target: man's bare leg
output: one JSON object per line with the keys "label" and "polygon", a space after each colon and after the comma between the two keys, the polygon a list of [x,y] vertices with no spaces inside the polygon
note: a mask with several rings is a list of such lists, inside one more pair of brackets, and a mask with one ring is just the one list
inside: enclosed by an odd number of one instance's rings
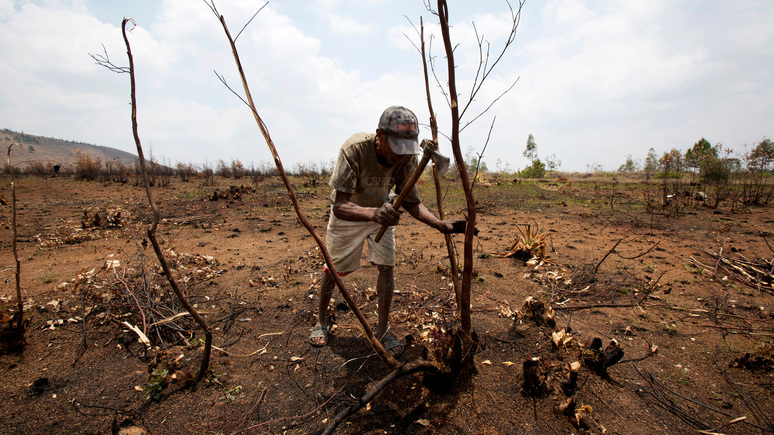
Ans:
{"label": "man's bare leg", "polygon": [[[389,327],[389,316],[394,290],[394,266],[377,265],[379,273],[377,283],[378,307],[378,324],[375,334],[378,339],[383,339],[387,332]],[[387,350],[395,356],[403,352],[403,346],[398,346]]]}
{"label": "man's bare leg", "polygon": [[[322,327],[327,329],[328,317],[328,307],[330,303],[335,285],[335,281],[328,270],[324,271],[321,279],[320,294],[320,298],[318,308],[318,319],[315,327]],[[320,346],[324,345],[326,340],[325,337],[316,337],[310,338],[310,342],[316,346]]]}

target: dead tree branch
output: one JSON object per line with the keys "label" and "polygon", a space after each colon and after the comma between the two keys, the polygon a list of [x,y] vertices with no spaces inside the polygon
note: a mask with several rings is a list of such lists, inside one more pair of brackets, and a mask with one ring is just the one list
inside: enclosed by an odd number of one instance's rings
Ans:
{"label": "dead tree branch", "polygon": [[10,174],[11,182],[11,190],[12,212],[11,224],[12,230],[12,248],[15,265],[15,285],[17,300],[17,310],[12,319],[10,325],[12,329],[16,329],[16,333],[20,335],[21,343],[23,343],[25,330],[23,318],[24,316],[23,303],[21,293],[21,270],[17,247],[18,230],[17,227],[17,200],[16,195],[15,172],[11,162],[11,151],[13,146],[19,144],[13,143],[7,147],[7,167]]}
{"label": "dead tree branch", "polygon": [[597,264],[594,269],[594,275],[596,275],[600,266],[604,262],[606,258],[614,252],[616,247],[623,241],[623,238],[617,241],[613,246],[602,258]]}
{"label": "dead tree branch", "polygon": [[767,260],[762,258],[755,260],[751,260],[739,254],[735,258],[723,256],[723,250],[722,248],[716,253],[703,248],[703,251],[716,259],[715,265],[713,271],[709,266],[702,263],[692,257],[690,257],[694,264],[712,274],[712,276],[717,276],[718,272],[724,272],[736,280],[760,291],[774,292],[774,260]]}
{"label": "dead tree branch", "polygon": [[339,425],[342,422],[348,417],[354,414],[372,400],[394,380],[400,377],[412,374],[421,371],[433,373],[437,373],[439,369],[437,365],[429,361],[423,361],[413,361],[402,366],[392,371],[358,399],[358,402],[339,411],[331,421],[323,432],[323,435],[332,434]]}
{"label": "dead tree branch", "polygon": [[[467,102],[459,115],[463,117],[475,99],[486,80],[504,56],[509,47],[514,41],[520,23],[521,13],[525,0],[519,0],[519,5],[515,13],[509,1],[506,1],[511,13],[511,27],[510,32],[502,49],[498,55],[490,65],[490,44],[485,39],[483,34],[479,35],[478,30],[474,24],[473,25],[479,48],[479,64]],[[460,129],[462,130],[484,114],[491,108],[496,101],[513,88],[518,81],[518,77],[513,83],[482,112]]]}
{"label": "dead tree branch", "polygon": [[594,276],[598,271],[598,270],[601,265],[611,254],[615,254],[623,259],[630,260],[638,258],[643,256],[649,253],[659,245],[660,241],[655,244],[645,251],[630,257],[624,256],[617,252],[616,248],[619,244],[623,242],[624,238],[620,238],[613,246],[603,257],[594,268]]}
{"label": "dead tree branch", "polygon": [[157,240],[156,231],[160,218],[160,212],[151,189],[147,166],[138,132],[136,91],[135,72],[132,51],[127,35],[127,24],[137,25],[134,20],[125,18],[122,22],[122,35],[126,46],[129,65],[128,67],[118,67],[111,63],[107,54],[91,56],[98,64],[107,68],[111,71],[119,73],[129,73],[130,79],[131,119],[133,136],[137,150],[144,186],[153,215],[153,221],[147,231],[147,235],[168,281],[173,291],[182,305],[202,329],[205,335],[205,344],[200,369],[196,379],[197,383],[203,378],[209,367],[210,354],[212,343],[212,332],[207,322],[189,302],[179,287],[175,279]]}
{"label": "dead tree branch", "polygon": [[766,236],[762,234],[761,236],[769,249],[774,253],[774,247],[773,249],[766,238]]}
{"label": "dead tree branch", "polygon": [[747,405],[755,414],[757,419],[766,425],[766,430],[769,432],[774,432],[774,426],[753,400],[734,382],[730,378],[726,373],[726,372],[719,364],[715,355],[713,355],[713,361],[721,374],[724,378],[742,397]]}

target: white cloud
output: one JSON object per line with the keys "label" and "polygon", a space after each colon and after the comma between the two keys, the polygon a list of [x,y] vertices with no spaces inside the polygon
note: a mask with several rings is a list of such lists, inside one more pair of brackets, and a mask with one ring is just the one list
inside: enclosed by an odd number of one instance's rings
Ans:
{"label": "white cloud", "polygon": [[[566,170],[584,170],[592,162],[614,170],[628,153],[642,159],[651,145],[660,152],[674,147],[685,148],[703,136],[733,147],[761,139],[773,118],[774,8],[767,0],[713,1],[697,4],[683,0],[598,3],[575,0],[552,0],[540,5],[527,2],[516,40],[477,96],[464,122],[475,116],[519,77],[518,85],[464,133],[463,154],[470,145],[480,150],[494,116],[498,117],[485,158],[491,168],[498,157],[516,167],[527,163],[521,155],[529,133],[536,135],[540,157],[557,154]],[[1,127],[133,150],[128,111],[128,78],[97,67],[87,53],[101,53],[103,42],[114,64],[126,65],[125,49],[118,23],[106,23],[118,16],[142,16],[129,36],[136,63],[141,137],[152,144],[156,155],[192,162],[237,158],[246,163],[270,158],[248,109],[216,79],[214,69],[241,94],[241,84],[221,25],[203,2],[194,5],[188,0],[139,1],[120,5],[121,11],[90,0],[0,1],[0,50],[9,61],[0,64],[0,98]],[[295,160],[328,160],[345,138],[356,131],[373,130],[383,108],[400,103],[415,110],[423,123],[427,118],[420,57],[406,35],[418,44],[418,36],[403,14],[419,26],[419,15],[425,16],[426,37],[434,36],[432,47],[440,82],[445,82],[446,66],[437,18],[427,13],[419,2],[319,0],[314,2],[288,0],[279,4],[270,3],[248,26],[238,40],[241,59],[259,109],[290,168]],[[510,30],[510,13],[503,1],[483,1],[450,6],[458,88],[465,103],[478,67],[479,52],[472,23],[491,45],[490,56],[497,56]],[[217,2],[234,37],[262,4],[249,0]],[[441,129],[449,132],[448,108],[435,83],[430,83]]]}
{"label": "white cloud", "polygon": [[328,20],[330,28],[333,32],[340,34],[352,36],[368,34],[373,32],[373,28],[367,23],[363,23],[351,17],[347,17],[336,14],[330,14],[325,18]]}

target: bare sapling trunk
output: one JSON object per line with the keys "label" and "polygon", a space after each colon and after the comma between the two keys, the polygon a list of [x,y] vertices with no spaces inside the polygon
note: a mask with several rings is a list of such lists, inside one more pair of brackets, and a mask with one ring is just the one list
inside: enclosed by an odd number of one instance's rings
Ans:
{"label": "bare sapling trunk", "polygon": [[173,291],[183,306],[205,333],[205,346],[199,372],[196,378],[196,382],[200,381],[208,371],[212,344],[212,331],[207,322],[189,302],[180,289],[174,277],[157,240],[155,234],[160,218],[160,213],[151,188],[147,166],[138,132],[136,94],[133,58],[126,32],[126,25],[133,20],[126,19],[122,20],[122,34],[126,45],[129,62],[129,71],[131,87],[131,112],[132,130],[138,154],[143,183],[153,215],[152,225],[147,229],[147,234],[162,268]]}
{"label": "bare sapling trunk", "polygon": [[472,329],[470,303],[470,299],[473,270],[473,243],[476,220],[476,214],[475,201],[469,176],[461,150],[459,133],[460,129],[459,117],[458,96],[456,88],[454,54],[449,32],[448,7],[445,0],[438,0],[438,13],[447,61],[448,71],[448,81],[451,115],[451,145],[455,161],[459,174],[466,200],[467,212],[467,222],[463,250],[463,264],[462,279],[459,300],[459,310],[461,325],[462,339],[469,344],[472,340]]}
{"label": "bare sapling trunk", "polygon": [[213,4],[208,4],[219,19],[229,41],[247,100],[247,104],[250,108],[273,157],[278,172],[282,179],[299,220],[314,239],[322,253],[329,271],[347,304],[356,316],[365,335],[370,344],[379,357],[393,370],[402,364],[387,352],[370,327],[365,317],[347,290],[343,281],[339,276],[333,264],[325,244],[306,217],[301,208],[296,195],[288,177],[276,148],[270,135],[255,106],[238,53],[235,42],[229,31],[224,17],[218,13]]}
{"label": "bare sapling trunk", "polygon": [[15,337],[14,341],[16,345],[23,345],[25,331],[24,322],[23,303],[21,293],[21,270],[17,247],[17,207],[16,192],[14,168],[11,163],[11,151],[13,146],[19,144],[13,143],[7,148],[7,166],[11,180],[11,190],[12,212],[11,224],[12,230],[12,248],[15,264],[15,285],[17,301],[17,312],[13,315],[10,326]]}
{"label": "bare sapling trunk", "polygon": [[[420,47],[423,63],[423,70],[428,107],[432,138],[437,144],[438,138],[438,130],[437,121],[433,107],[429,84],[428,65],[428,61],[426,57],[423,20],[420,17]],[[445,241],[449,258],[450,268],[450,272],[456,298],[458,318],[462,319],[461,286],[456,253],[451,234],[444,234]],[[436,200],[439,218],[445,220],[445,214],[443,210],[443,197],[437,168],[434,164],[432,169],[436,194]]]}

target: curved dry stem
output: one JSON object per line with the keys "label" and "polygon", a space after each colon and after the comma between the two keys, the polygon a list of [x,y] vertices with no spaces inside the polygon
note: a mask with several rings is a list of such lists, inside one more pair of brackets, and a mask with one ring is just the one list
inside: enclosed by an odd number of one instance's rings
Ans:
{"label": "curved dry stem", "polygon": [[122,33],[127,50],[131,88],[131,112],[132,130],[137,150],[144,186],[153,215],[152,225],[146,231],[155,253],[173,291],[183,306],[204,331],[205,335],[205,347],[199,372],[196,379],[197,382],[203,378],[208,369],[212,343],[212,330],[206,321],[190,303],[180,289],[175,279],[156,238],[155,232],[160,218],[160,213],[151,188],[146,162],[138,132],[137,117],[136,90],[133,59],[131,48],[126,32],[126,24],[130,22],[134,24],[134,20],[124,19],[122,23]]}

